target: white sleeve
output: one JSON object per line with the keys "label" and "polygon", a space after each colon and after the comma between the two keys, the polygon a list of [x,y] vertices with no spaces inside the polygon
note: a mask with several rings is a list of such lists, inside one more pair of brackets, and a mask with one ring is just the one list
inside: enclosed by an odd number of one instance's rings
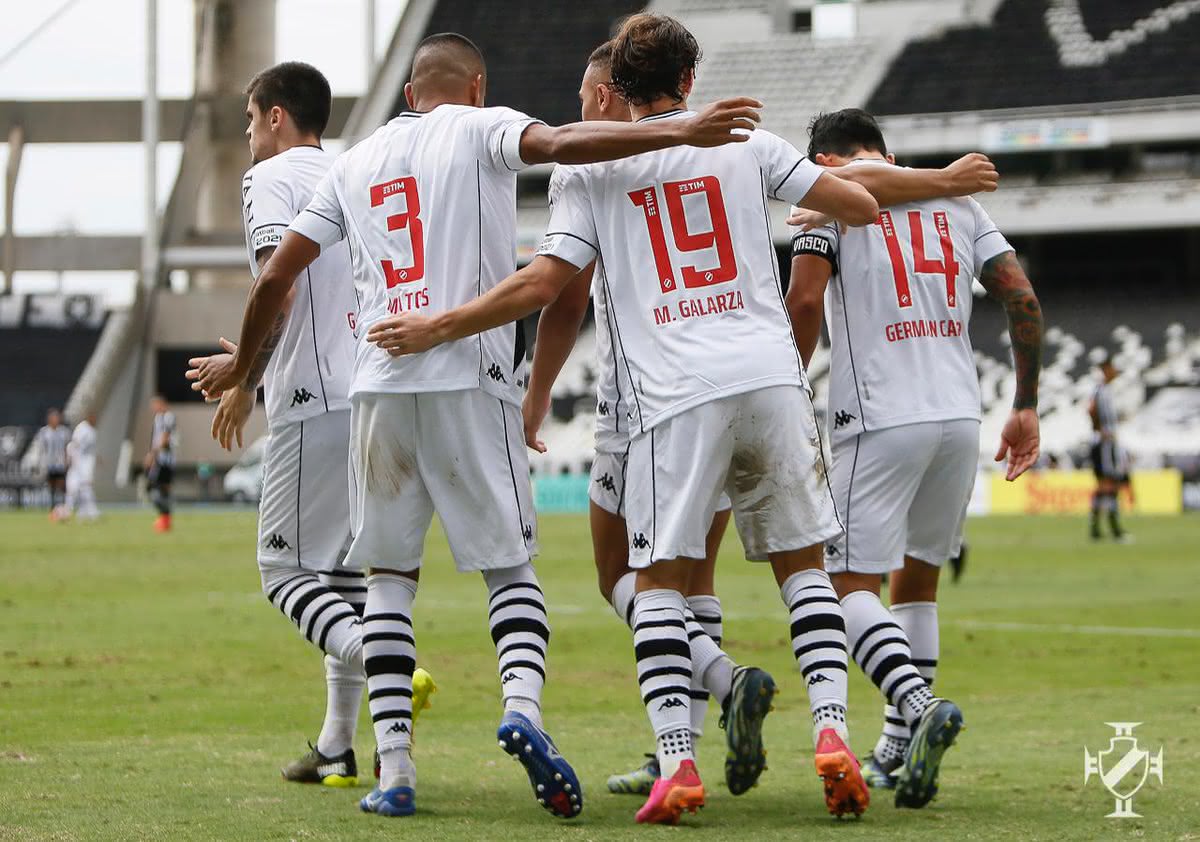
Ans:
{"label": "white sleeve", "polygon": [[479,119],[481,123],[481,130],[478,136],[480,157],[495,169],[504,172],[518,172],[529,166],[520,156],[520,143],[523,133],[530,125],[543,122],[513,109],[504,107],[479,109]]}
{"label": "white sleeve", "polygon": [[243,214],[246,240],[249,250],[252,274],[258,275],[257,257],[260,250],[277,246],[295,215],[296,211],[290,186],[280,173],[280,167],[264,167],[260,164],[247,172],[243,179]]}
{"label": "white sleeve", "polygon": [[557,257],[581,269],[598,257],[599,251],[595,221],[585,174],[577,170],[566,176],[554,200],[548,230],[538,249],[537,254]]}
{"label": "white sleeve", "polygon": [[337,181],[342,170],[340,157],[318,184],[310,203],[295,218],[287,228],[298,233],[325,248],[345,239],[346,231],[344,215],[337,189]]}
{"label": "white sleeve", "polygon": [[752,147],[758,156],[760,167],[765,177],[769,196],[797,205],[806,195],[823,171],[787,141],[767,131],[759,129],[750,134]]}
{"label": "white sleeve", "polygon": [[1014,250],[983,208],[975,199],[968,197],[967,200],[971,207],[974,215],[975,223],[973,252],[975,277],[979,277],[983,266],[987,261],[1000,254]]}

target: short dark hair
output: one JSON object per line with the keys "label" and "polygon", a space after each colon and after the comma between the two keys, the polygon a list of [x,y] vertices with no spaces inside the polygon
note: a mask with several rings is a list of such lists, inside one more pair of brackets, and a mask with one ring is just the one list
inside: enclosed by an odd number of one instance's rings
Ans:
{"label": "short dark hair", "polygon": [[428,64],[436,66],[441,70],[448,64],[461,65],[461,70],[470,75],[486,73],[486,64],[480,48],[467,36],[454,32],[443,32],[429,35],[420,42],[413,54],[412,76],[422,69],[419,65]]}
{"label": "short dark hair", "polygon": [[611,55],[611,70],[614,88],[630,105],[643,105],[663,97],[678,101],[683,99],[683,82],[686,75],[694,70],[703,56],[694,36],[678,21],[668,16],[642,13],[634,15],[626,20],[613,40]]}
{"label": "short dark hair", "polygon": [[611,69],[613,47],[616,40],[610,39],[593,50],[588,60],[588,66],[597,66],[606,69]]}
{"label": "short dark hair", "polygon": [[314,67],[306,63],[293,61],[280,63],[258,73],[246,87],[245,92],[254,102],[260,111],[266,111],[277,106],[289,114],[298,129],[307,133],[322,135],[328,124],[331,108],[331,90],[326,77]]}
{"label": "short dark hair", "polygon": [[861,150],[887,154],[886,144],[879,126],[874,117],[862,109],[849,108],[834,112],[821,113],[814,117],[809,126],[810,143],[808,149],[809,158],[814,158],[817,153],[836,154],[845,157]]}

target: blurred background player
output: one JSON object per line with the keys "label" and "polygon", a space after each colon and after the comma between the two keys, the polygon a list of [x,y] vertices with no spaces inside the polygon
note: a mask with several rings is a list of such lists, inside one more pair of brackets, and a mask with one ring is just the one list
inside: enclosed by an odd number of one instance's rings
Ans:
{"label": "blurred background player", "polygon": [[68,466],[66,476],[66,497],[61,516],[67,518],[76,514],[81,521],[95,520],[99,515],[93,485],[97,460],[96,412],[90,412],[75,427],[67,447]]}
{"label": "blurred background player", "polygon": [[[549,630],[545,601],[532,564],[536,546],[532,492],[519,408],[525,360],[511,322],[483,337],[401,361],[373,348],[361,348],[355,364],[351,445],[356,484],[355,536],[346,563],[369,570],[363,645],[370,704],[382,763],[380,785],[361,801],[363,811],[403,817],[415,812],[415,768],[410,757],[412,680],[415,650],[411,620],[426,533],[436,510],[460,571],[481,571],[489,592],[489,616],[505,710],[497,735],[501,747],[524,765],[539,804],[560,818],[573,818],[584,806],[579,780],[542,726],[541,704]],[[198,384],[211,394],[242,383],[294,279],[326,249],[350,238],[362,324],[368,327],[391,313],[450,308],[489,288],[514,269],[516,173],[530,164],[554,161],[591,162],[686,143],[728,144],[733,124],[720,102],[702,117],[669,127],[595,123],[551,127],[509,108],[483,108],[487,75],[483,57],[469,38],[442,32],[420,42],[405,91],[408,109],[338,158],[259,276],[250,296],[238,349],[225,364],[202,363]]]}
{"label": "blurred background player", "polygon": [[[974,276],[1006,309],[1017,377],[1016,398],[995,460],[1008,459],[1007,479],[1011,481],[1035,463],[1039,450],[1037,402],[1042,326],[1039,303],[1009,243],[972,198],[941,198],[886,207],[873,225],[844,229],[836,222],[795,234],[788,304],[801,353],[807,365],[818,343],[823,308],[832,338],[830,416],[833,462],[831,480],[845,529],[827,548],[825,562],[842,602],[851,654],[888,700],[885,729],[868,761],[868,781],[896,788],[896,806],[922,807],[936,794],[940,760],[962,726],[962,714],[951,701],[935,698],[930,690],[937,658],[936,592],[939,568],[958,552],[979,455],[980,391],[968,332]],[[895,168],[877,123],[866,111],[850,109],[818,116],[811,124],[809,154],[820,165],[861,168]],[[880,602],[881,578],[891,571],[891,611]]]}
{"label": "blurred background player", "polygon": [[[629,385],[620,381],[601,262],[599,258],[577,275],[539,317],[529,384],[523,405],[526,445],[542,453],[547,447],[536,437],[550,407],[552,388],[578,338],[591,294],[596,313],[598,375],[595,450],[589,486],[589,518],[600,593],[623,622],[629,624],[636,574],[628,565],[628,537],[624,513],[626,465],[629,447]],[[765,683],[761,669],[739,669],[720,648],[723,632],[721,604],[714,591],[713,577],[716,557],[730,517],[730,501],[723,493],[706,540],[706,557],[690,571],[686,619],[692,655],[691,730],[694,743],[701,737],[711,691],[717,696],[728,738],[727,781],[735,795],[752,787],[766,765],[759,730],[745,727],[757,709],[769,709],[774,693],[773,683]],[[628,103],[616,94],[611,81],[611,40],[592,51],[579,90],[582,120],[631,121]],[[642,768],[609,777],[607,784],[610,792],[648,795],[659,773],[657,754],[651,753]],[[550,178],[549,197],[552,206],[571,167],[558,165]]]}
{"label": "blurred background player", "polygon": [[1102,540],[1101,513],[1106,512],[1112,538],[1119,543],[1130,539],[1119,522],[1119,493],[1128,476],[1128,469],[1117,441],[1118,416],[1112,394],[1111,384],[1120,374],[1111,357],[1106,356],[1099,364],[1101,381],[1093,394],[1088,410],[1093,430],[1093,440],[1090,452],[1090,458],[1097,483],[1091,502],[1090,535],[1093,540]]}
{"label": "blurred background player", "polygon": [[[350,408],[348,394],[354,358],[354,320],[357,310],[349,248],[341,244],[327,250],[294,282],[243,382],[222,392],[211,433],[224,448],[241,447],[243,430],[253,411],[260,382],[264,384],[269,434],[258,523],[257,558],[263,593],[323,653],[327,695],[325,717],[315,746],[281,771],[285,780],[339,787],[357,785],[358,771],[354,745],[364,680],[361,619],[367,595],[362,572],[341,566],[351,540],[349,473]],[[305,207],[336,156],[321,147],[332,106],[328,81],[314,66],[288,61],[259,72],[247,87],[247,134],[252,165],[242,178],[244,234],[252,277],[266,264],[292,220]],[[423,670],[414,675],[414,721],[434,688],[431,678]],[[227,355],[237,347],[222,339]]]}
{"label": "blurred background player", "polygon": [[175,414],[170,410],[164,397],[156,394],[150,398],[150,409],[153,415],[150,449],[143,460],[151,499],[159,514],[153,526],[157,532],[170,531],[172,524],[171,516],[172,510],[171,487],[173,481],[175,461],[175,450],[178,445]]}
{"label": "blurred background player", "polygon": [[35,440],[38,450],[40,467],[45,479],[49,493],[50,516],[52,520],[56,518],[64,494],[67,465],[67,445],[71,435],[70,429],[63,424],[60,409],[52,408],[47,411],[46,424],[35,434]]}

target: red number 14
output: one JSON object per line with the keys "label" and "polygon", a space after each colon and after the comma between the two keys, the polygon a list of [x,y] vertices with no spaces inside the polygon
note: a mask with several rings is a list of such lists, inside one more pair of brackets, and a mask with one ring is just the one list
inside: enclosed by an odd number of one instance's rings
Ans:
{"label": "red number 14", "polygon": [[[934,225],[939,237],[942,253],[942,260],[931,260],[926,256],[920,211],[908,211],[908,219],[915,272],[921,274],[941,274],[945,277],[947,303],[949,307],[956,307],[956,282],[960,267],[954,258],[954,248],[945,211],[937,211],[932,214]],[[892,266],[898,305],[904,309],[913,305],[907,271],[891,212],[884,210],[876,221],[882,230]]]}

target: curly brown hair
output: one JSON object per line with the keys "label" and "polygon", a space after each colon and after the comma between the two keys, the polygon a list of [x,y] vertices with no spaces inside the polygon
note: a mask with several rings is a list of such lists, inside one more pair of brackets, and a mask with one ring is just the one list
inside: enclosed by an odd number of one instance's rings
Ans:
{"label": "curly brown hair", "polygon": [[645,105],[664,96],[678,102],[684,98],[683,85],[688,75],[694,71],[702,56],[697,40],[680,22],[668,16],[643,13],[634,15],[626,20],[613,40],[611,59],[611,71],[614,89],[631,105]]}

